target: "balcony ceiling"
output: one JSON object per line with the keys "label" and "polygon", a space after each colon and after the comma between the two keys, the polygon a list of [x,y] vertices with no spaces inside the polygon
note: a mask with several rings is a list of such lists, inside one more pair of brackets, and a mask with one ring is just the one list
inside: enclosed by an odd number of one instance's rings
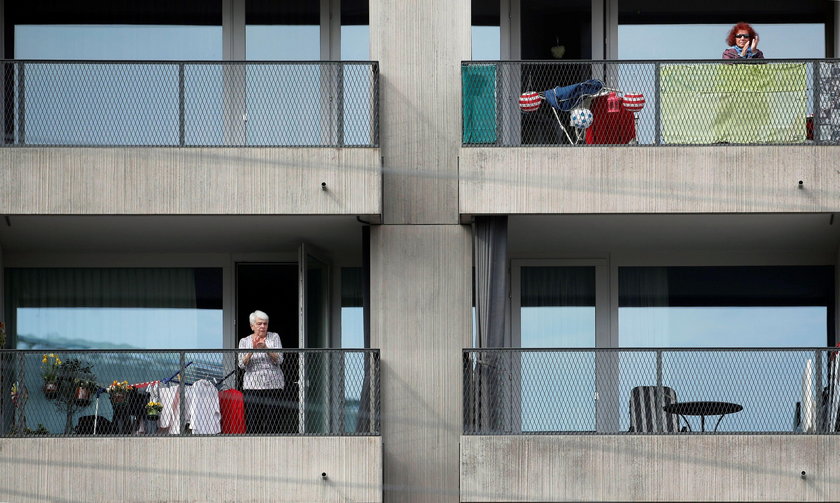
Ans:
{"label": "balcony ceiling", "polygon": [[[302,241],[338,257],[352,261],[361,261],[361,223],[349,216],[11,216],[8,223],[0,218],[0,248],[4,254],[55,253],[260,253],[294,252]],[[836,258],[840,244],[840,215],[835,215],[832,224],[830,214],[755,214],[751,215],[569,215],[511,216],[510,221],[510,247],[512,256],[548,257],[626,251],[725,252],[736,251],[808,252]]]}
{"label": "balcony ceiling", "polygon": [[302,241],[337,256],[361,260],[361,223],[351,216],[69,216],[10,216],[7,221],[0,218],[0,247],[4,254],[23,253],[257,253],[293,252]]}
{"label": "balcony ceiling", "polygon": [[834,215],[833,224],[831,214],[671,215],[594,215],[512,216],[509,223],[510,250],[513,256],[551,257],[552,250],[563,250],[564,255],[575,254],[609,253],[617,251],[654,252],[670,251],[687,253],[708,251],[723,252],[762,252],[795,253],[803,252],[836,258],[840,244],[840,215]]}

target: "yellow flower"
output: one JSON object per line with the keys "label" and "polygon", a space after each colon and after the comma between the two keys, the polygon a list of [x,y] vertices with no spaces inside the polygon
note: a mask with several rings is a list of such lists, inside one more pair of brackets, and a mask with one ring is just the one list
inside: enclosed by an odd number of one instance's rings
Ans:
{"label": "yellow flower", "polygon": [[44,355],[42,359],[42,363],[47,363],[47,355]]}
{"label": "yellow flower", "polygon": [[57,357],[55,359],[56,365],[62,365],[62,361]]}

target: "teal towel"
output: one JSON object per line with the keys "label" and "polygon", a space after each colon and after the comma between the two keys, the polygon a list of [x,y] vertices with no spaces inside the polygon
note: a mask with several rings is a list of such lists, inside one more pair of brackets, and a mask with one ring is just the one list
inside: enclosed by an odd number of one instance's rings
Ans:
{"label": "teal towel", "polygon": [[483,65],[467,66],[462,67],[462,89],[463,143],[495,143],[497,138],[496,127],[496,66],[492,64]]}

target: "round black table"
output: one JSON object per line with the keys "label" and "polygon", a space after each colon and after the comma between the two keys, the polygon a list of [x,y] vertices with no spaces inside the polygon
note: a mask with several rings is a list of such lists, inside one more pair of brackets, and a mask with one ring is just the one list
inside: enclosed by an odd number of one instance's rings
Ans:
{"label": "round black table", "polygon": [[744,408],[739,404],[726,402],[708,401],[693,401],[689,402],[679,402],[667,405],[663,407],[666,412],[679,415],[683,419],[691,432],[691,427],[685,416],[701,416],[701,431],[705,431],[705,417],[717,415],[720,416],[715,425],[714,431],[716,431],[722,419],[725,415],[739,412]]}

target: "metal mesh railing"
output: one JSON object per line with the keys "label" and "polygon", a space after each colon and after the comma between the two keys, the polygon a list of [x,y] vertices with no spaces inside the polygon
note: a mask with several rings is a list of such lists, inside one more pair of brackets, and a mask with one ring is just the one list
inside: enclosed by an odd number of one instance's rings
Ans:
{"label": "metal mesh railing", "polygon": [[[96,435],[379,435],[379,353],[375,350],[306,350],[284,349],[275,351],[257,350],[70,351],[0,351],[2,395],[0,399],[0,433],[5,436],[57,435],[61,436]],[[243,368],[238,364],[247,353],[256,358],[270,358],[269,352],[278,360],[268,372],[256,372],[249,378],[251,361]]]}
{"label": "metal mesh railing", "polygon": [[[524,61],[462,62],[462,142],[464,146],[660,145],[757,144],[840,144],[840,60],[753,60],[745,61]],[[584,119],[572,124],[572,110],[580,106],[592,112],[591,126]],[[559,100],[556,107],[550,104],[556,90]],[[578,85],[594,79],[594,87]]]}
{"label": "metal mesh railing", "polygon": [[317,147],[369,147],[378,145],[378,66],[376,62],[212,62],[41,61],[7,60],[1,66],[4,79],[4,146],[310,146]]}
{"label": "metal mesh railing", "polygon": [[541,434],[627,433],[681,434],[693,432],[762,433],[814,433],[831,434],[840,432],[840,360],[837,349],[804,348],[796,349],[510,349],[464,350],[464,430],[466,434]]}

